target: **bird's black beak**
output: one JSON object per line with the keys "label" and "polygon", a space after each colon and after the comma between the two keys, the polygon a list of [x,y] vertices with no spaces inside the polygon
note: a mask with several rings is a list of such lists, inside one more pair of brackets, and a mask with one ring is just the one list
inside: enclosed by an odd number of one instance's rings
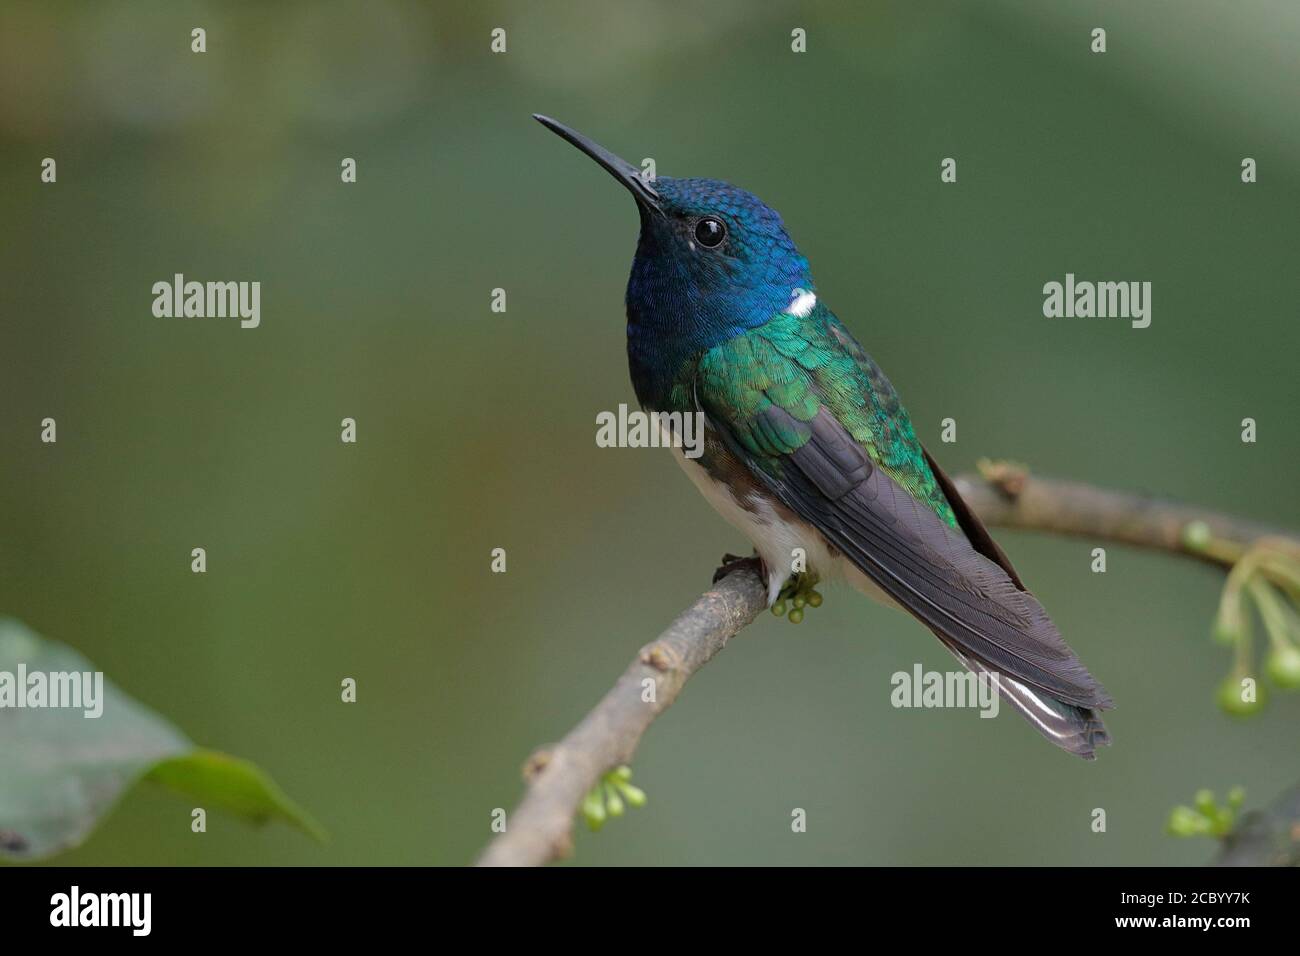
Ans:
{"label": "bird's black beak", "polygon": [[662,214],[659,194],[643,177],[639,169],[583,135],[556,121],[540,114],[532,114],[537,121],[576,147],[603,167],[631,192],[640,206]]}

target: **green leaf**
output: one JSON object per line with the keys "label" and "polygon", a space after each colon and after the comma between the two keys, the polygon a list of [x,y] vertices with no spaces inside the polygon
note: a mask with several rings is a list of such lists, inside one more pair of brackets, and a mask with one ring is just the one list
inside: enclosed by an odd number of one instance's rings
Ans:
{"label": "green leaf", "polygon": [[[219,807],[256,822],[279,818],[321,837],[320,827],[281,792],[267,776],[247,762],[199,748],[166,719],[131,698],[106,679],[81,654],[61,643],[45,640],[17,620],[0,617],[0,859],[31,860],[50,856],[81,844],[118,801],[140,778],[147,776],[200,802]],[[79,674],[85,689],[92,692],[82,707],[17,707],[16,699],[4,700],[5,690],[26,700],[27,686],[17,680],[23,671],[27,674]]]}
{"label": "green leaf", "polygon": [[320,841],[326,840],[325,831],[315,820],[283,793],[269,777],[252,763],[216,751],[197,749],[188,754],[165,760],[155,765],[147,774],[147,778],[182,794],[221,808],[259,824],[278,819],[295,826]]}

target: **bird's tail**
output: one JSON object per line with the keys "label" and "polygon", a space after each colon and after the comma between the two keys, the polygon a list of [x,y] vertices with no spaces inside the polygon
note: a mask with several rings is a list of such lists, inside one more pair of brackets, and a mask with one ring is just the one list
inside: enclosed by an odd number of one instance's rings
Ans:
{"label": "bird's tail", "polygon": [[1064,702],[1039,689],[1000,672],[940,635],[940,639],[959,661],[976,674],[988,675],[1002,698],[1012,705],[1037,730],[1052,743],[1087,760],[1095,760],[1095,748],[1108,745],[1111,741],[1098,710]]}

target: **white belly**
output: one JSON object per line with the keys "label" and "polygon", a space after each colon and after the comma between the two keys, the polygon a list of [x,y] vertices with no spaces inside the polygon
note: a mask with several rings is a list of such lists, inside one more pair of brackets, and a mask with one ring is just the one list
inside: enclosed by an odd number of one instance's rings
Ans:
{"label": "white belly", "polygon": [[820,532],[795,516],[782,516],[764,497],[750,496],[744,506],[736,498],[729,487],[713,479],[703,467],[685,456],[680,448],[671,448],[673,457],[702,494],[719,513],[751,541],[768,570],[768,605],[773,604],[786,581],[792,575],[798,548],[805,557],[804,566],[824,579],[845,581],[875,600],[893,607],[899,606],[853,564],[832,550]]}

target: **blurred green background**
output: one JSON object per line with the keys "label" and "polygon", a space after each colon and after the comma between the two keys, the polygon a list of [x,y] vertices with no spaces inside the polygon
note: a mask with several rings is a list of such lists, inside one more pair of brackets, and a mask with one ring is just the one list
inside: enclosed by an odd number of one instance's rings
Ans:
{"label": "blurred green background", "polygon": [[[821,294],[895,380],[923,437],[952,472],[984,456],[1014,457],[1050,474],[1159,493],[1283,525],[1299,525],[1297,413],[1300,6],[1290,2],[992,3],[7,3],[0,13],[0,262],[0,610],[79,650],[200,743],[257,761],[332,831],[329,845],[213,815],[207,835],[190,834],[188,805],[154,788],[134,791],[83,848],[58,859],[73,864],[461,864],[488,840],[492,809],[516,804],[525,755],[567,731],[609,686],[633,653],[699,593],[722,552],[745,547],[660,450],[596,448],[595,413],[629,401],[621,299],[637,230],[633,204],[601,171],[528,117],[545,111],[661,174],[725,177],[772,203],[813,264]],[[1163,835],[1166,812],[1201,788],[1245,784],[1254,807],[1296,780],[1300,695],[1277,695],[1257,720],[1232,722],[1212,702],[1229,657],[1208,638],[1222,574],[1192,562],[1111,547],[1108,574],[1090,574],[1088,542],[1005,532],[998,536],[1071,643],[1116,698],[1112,747],[1090,766],[1053,749],[1014,716],[891,709],[889,674],[952,662],[919,624],[840,589],[798,629],[766,615],[695,679],[643,742],[634,769],[650,805],[576,843],[579,863],[1201,864],[1213,847]],[[1153,282],[1153,325],[1142,332],[1119,320],[1044,319],[1041,286],[1065,275]],[[263,323],[153,318],[151,284],[179,272],[198,280],[261,280]],[[939,420],[957,418],[958,444],[938,443]],[[958,158],[958,185],[940,184],[939,161]],[[1091,27],[1107,28],[1109,53],[1089,52]],[[491,548],[508,549],[508,573],[489,574]],[[339,443],[342,417],[358,419],[358,444]],[[1260,183],[1240,183],[1243,156],[1258,159]],[[58,445],[38,441],[43,417],[58,419]],[[43,157],[58,160],[58,184],[39,183]],[[489,31],[508,30],[508,53],[489,53]],[[1258,419],[1258,444],[1238,440],[1244,416]],[[340,183],[341,158],[357,158],[358,183]],[[358,679],[358,703],[339,702],[342,678]],[[791,808],[808,810],[808,833],[791,834]],[[189,572],[195,546],[208,549],[208,574]],[[492,288],[508,290],[508,313],[489,312]],[[792,28],[808,30],[808,53],[790,53]],[[207,54],[189,52],[194,26],[207,29]],[[1092,808],[1107,809],[1108,833],[1090,832]]]}

